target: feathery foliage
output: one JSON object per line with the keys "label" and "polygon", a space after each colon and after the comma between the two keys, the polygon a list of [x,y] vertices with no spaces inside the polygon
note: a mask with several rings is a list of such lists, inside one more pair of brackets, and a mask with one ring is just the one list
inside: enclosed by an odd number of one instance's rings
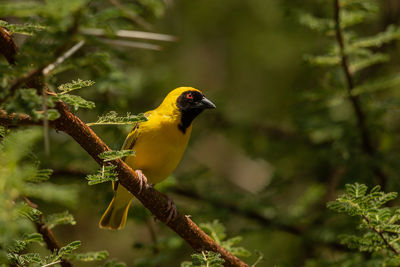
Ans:
{"label": "feathery foliage", "polygon": [[124,158],[129,156],[133,156],[135,155],[135,151],[133,150],[122,150],[118,151],[106,151],[100,154],[99,157],[105,161],[105,162],[115,160],[120,158]]}
{"label": "feathery foliage", "polygon": [[111,165],[103,165],[101,169],[95,174],[87,175],[86,178],[88,180],[88,184],[91,185],[112,181],[117,181],[118,179],[118,175],[115,171],[115,166]]}
{"label": "feathery foliage", "polygon": [[120,124],[121,125],[128,124],[132,124],[137,122],[146,121],[147,119],[144,114],[135,115],[131,115],[129,112],[125,117],[118,117],[118,115],[115,111],[111,111],[106,114],[102,116],[100,116],[96,122],[88,123],[87,124],[88,126],[99,125],[116,125]]}
{"label": "feathery foliage", "polygon": [[353,249],[357,249],[360,251],[377,252],[372,256],[381,260],[381,264],[398,265],[400,259],[399,255],[400,243],[400,208],[395,208],[383,207],[386,203],[398,197],[396,192],[386,193],[380,191],[380,186],[376,186],[368,192],[366,185],[356,183],[354,184],[347,184],[345,193],[341,195],[334,201],[327,204],[328,208],[341,213],[346,213],[351,216],[356,216],[360,218],[360,222],[358,228],[360,229],[360,233],[356,235],[340,235],[341,243]]}

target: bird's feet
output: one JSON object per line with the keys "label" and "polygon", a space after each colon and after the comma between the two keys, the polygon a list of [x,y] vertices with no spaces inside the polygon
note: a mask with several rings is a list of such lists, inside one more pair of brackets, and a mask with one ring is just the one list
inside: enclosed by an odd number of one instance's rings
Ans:
{"label": "bird's feet", "polygon": [[140,194],[143,188],[143,187],[148,185],[147,183],[147,179],[141,170],[135,170],[135,172],[140,182],[139,190],[139,194]]}
{"label": "bird's feet", "polygon": [[175,204],[173,200],[173,199],[168,196],[166,196],[168,200],[168,204],[166,212],[168,213],[168,218],[167,216],[166,224],[167,224],[176,217],[177,213],[176,205]]}

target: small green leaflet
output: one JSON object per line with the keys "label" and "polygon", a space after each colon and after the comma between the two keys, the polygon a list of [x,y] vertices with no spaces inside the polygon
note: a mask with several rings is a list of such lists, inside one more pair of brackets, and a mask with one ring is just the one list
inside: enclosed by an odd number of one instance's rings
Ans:
{"label": "small green leaflet", "polygon": [[40,253],[31,253],[23,254],[9,253],[8,256],[8,258],[13,260],[17,262],[20,266],[28,266],[29,263],[34,263],[41,264],[42,262],[42,260],[39,254]]}
{"label": "small green leaflet", "polygon": [[136,122],[147,121],[147,119],[144,114],[135,115],[131,115],[129,112],[125,117],[118,117],[118,115],[115,111],[111,111],[106,114],[102,116],[100,116],[96,122],[88,123],[87,124],[88,126],[97,125],[105,125],[132,124]]}
{"label": "small green leaflet", "polygon": [[89,252],[85,253],[73,254],[67,258],[73,260],[85,262],[96,261],[100,261],[106,259],[109,255],[107,251],[100,251],[96,252]]}
{"label": "small green leaflet", "polygon": [[4,27],[11,32],[14,33],[24,34],[29,35],[33,35],[33,34],[46,28],[45,26],[32,24],[9,24],[8,22],[1,20],[0,21],[0,26],[3,27]]}
{"label": "small green leaflet", "polygon": [[66,83],[59,86],[58,85],[58,90],[62,91],[59,93],[60,95],[65,94],[74,90],[80,89],[82,88],[91,86],[95,84],[95,82],[90,80],[83,80],[79,79],[76,81],[73,80],[71,83]]}
{"label": "small green leaflet", "polygon": [[2,126],[0,126],[0,138],[5,137],[6,133],[6,128]]}
{"label": "small green leaflet", "polygon": [[91,101],[88,101],[79,96],[75,95],[65,94],[61,94],[57,97],[59,97],[59,99],[72,106],[74,106],[73,107],[75,111],[81,108],[91,109],[95,107],[95,103]]}
{"label": "small green leaflet", "polygon": [[100,154],[98,156],[106,162],[111,161],[117,159],[135,155],[135,151],[133,150],[122,150],[118,151],[106,151]]}
{"label": "small green leaflet", "polygon": [[242,240],[242,237],[238,236],[225,240],[226,238],[225,227],[217,220],[212,221],[214,222],[208,223],[203,223],[199,225],[201,229],[205,231],[208,235],[210,235],[212,239],[234,255],[236,256],[243,257],[248,257],[252,254],[249,251],[242,247],[233,247]]}
{"label": "small green leaflet", "polygon": [[58,259],[60,259],[65,256],[70,255],[74,250],[78,249],[81,245],[81,241],[74,241],[65,246],[60,248],[57,255],[58,257]]}
{"label": "small green leaflet", "polygon": [[25,203],[23,203],[19,205],[17,209],[19,215],[25,217],[34,222],[38,222],[39,220],[38,216],[42,214],[40,211],[32,207]]}
{"label": "small green leaflet", "polygon": [[93,185],[105,182],[113,181],[117,181],[118,177],[118,175],[115,171],[115,169],[116,167],[112,165],[106,165],[108,166],[103,165],[101,169],[99,170],[97,174],[90,175],[86,176],[89,185]]}
{"label": "small green leaflet", "polygon": [[209,251],[203,251],[200,253],[193,254],[191,255],[192,259],[192,262],[183,262],[180,267],[223,267],[224,259],[222,259],[220,254],[215,252]]}
{"label": "small green leaflet", "polygon": [[34,243],[42,243],[43,241],[42,235],[38,233],[33,233],[28,235],[22,240],[16,240],[14,245],[9,249],[10,253],[19,253],[25,249],[26,249],[29,244]]}
{"label": "small green leaflet", "polygon": [[126,267],[126,264],[122,262],[118,262],[114,259],[108,261],[102,266],[105,267]]}
{"label": "small green leaflet", "polygon": [[75,225],[76,223],[72,214],[68,214],[70,213],[68,211],[64,211],[66,212],[52,214],[46,217],[46,225],[51,229],[58,225],[64,224],[68,224]]}
{"label": "small green leaflet", "polygon": [[[55,120],[60,117],[60,116],[59,112],[55,109],[48,109],[47,112],[47,119],[51,121],[54,120]],[[34,111],[36,115],[36,118],[41,119],[45,118],[44,117],[44,112],[42,111]]]}
{"label": "small green leaflet", "polygon": [[27,178],[26,181],[33,182],[40,182],[48,180],[53,172],[53,170],[51,169],[38,169],[40,170],[36,170],[36,171],[33,175],[33,176]]}

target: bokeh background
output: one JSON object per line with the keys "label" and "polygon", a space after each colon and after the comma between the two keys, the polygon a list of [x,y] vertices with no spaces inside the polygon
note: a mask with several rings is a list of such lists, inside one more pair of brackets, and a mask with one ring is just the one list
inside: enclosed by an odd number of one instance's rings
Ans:
{"label": "bokeh background", "polygon": [[[335,46],[334,34],[325,35],[309,29],[300,22],[305,13],[328,19],[333,18],[333,1],[311,0],[186,1],[182,0],[90,1],[79,0],[61,1],[0,1],[0,18],[10,23],[34,22],[50,26],[51,31],[44,30],[32,36],[15,34],[14,38],[20,47],[20,61],[39,65],[53,56],[48,51],[70,37],[68,30],[74,22],[80,24],[73,40],[86,40],[85,45],[52,76],[49,82],[52,87],[80,78],[94,80],[96,85],[79,91],[79,95],[96,103],[96,108],[89,110],[80,109],[75,113],[86,122],[95,121],[98,116],[113,110],[123,115],[129,112],[136,114],[155,108],[169,91],[180,86],[191,86],[202,90],[216,105],[218,109],[205,111],[194,123],[192,138],[182,161],[173,175],[157,187],[174,199],[179,210],[187,214],[197,223],[219,220],[227,229],[228,236],[243,236],[240,244],[253,254],[244,261],[253,264],[262,252],[264,260],[257,266],[326,266],[352,256],[352,251],[338,244],[337,235],[353,230],[354,220],[340,216],[326,209],[326,202],[335,199],[346,183],[357,181],[371,186],[381,182],[374,171],[377,164],[386,174],[385,190],[398,191],[400,187],[399,170],[399,86],[394,83],[392,88],[361,95],[361,102],[376,152],[373,156],[366,154],[362,148],[354,111],[346,96],[346,84],[341,66],[322,67],[307,63],[307,55],[320,54]],[[56,228],[55,233],[62,244],[78,239],[82,241],[82,250],[108,250],[111,256],[131,266],[178,266],[183,260],[190,260],[191,248],[172,231],[157,221],[136,201],[130,211],[126,229],[115,232],[102,230],[96,225],[112,196],[111,184],[88,186],[84,177],[97,171],[98,165],[67,135],[50,131],[50,156],[45,155],[42,142],[34,148],[43,166],[54,169],[52,182],[74,186],[80,191],[74,205],[66,206],[37,201],[43,213],[68,210],[76,217],[77,225]],[[392,24],[399,25],[400,6],[397,0],[373,1],[377,8],[373,14],[350,30],[362,36],[377,34]],[[176,42],[147,42],[163,46],[161,51],[122,46],[115,42],[114,34],[118,29],[151,31],[177,36]],[[382,79],[399,71],[400,60],[398,43],[392,42],[373,51],[390,54],[390,60],[358,72],[354,77],[357,84],[368,83],[368,79]],[[120,149],[130,126],[92,126],[96,133],[113,149]],[[81,32],[86,28],[105,29],[109,41]],[[91,263],[77,263],[76,266],[96,266]],[[132,17],[145,20],[138,23]]]}

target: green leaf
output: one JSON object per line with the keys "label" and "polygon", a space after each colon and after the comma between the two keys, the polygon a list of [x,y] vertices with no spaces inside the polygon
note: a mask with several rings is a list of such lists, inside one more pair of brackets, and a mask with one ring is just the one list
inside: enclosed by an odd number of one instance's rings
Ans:
{"label": "green leaf", "polygon": [[5,137],[6,133],[6,128],[2,126],[0,126],[0,138],[1,138]]}
{"label": "green leaf", "polygon": [[221,244],[221,241],[225,239],[226,237],[225,231],[225,227],[217,220],[212,221],[214,222],[208,223],[202,223],[199,225],[201,229],[211,236],[216,243]]}
{"label": "green leaf", "polygon": [[326,66],[339,65],[341,61],[341,60],[340,56],[336,55],[321,55],[319,56],[308,55],[304,56],[304,58],[305,61],[312,65],[321,66]]}
{"label": "green leaf", "polygon": [[78,187],[74,185],[57,185],[46,182],[38,184],[28,183],[25,184],[21,191],[22,194],[40,199],[49,202],[53,202],[70,207],[74,207],[76,205],[78,198]]}
{"label": "green leaf", "polygon": [[100,154],[98,156],[106,162],[130,156],[134,156],[135,155],[135,151],[133,150],[122,150],[118,151],[106,151]]}
{"label": "green leaf", "polygon": [[103,165],[101,169],[99,170],[97,174],[91,175],[87,175],[86,178],[88,180],[88,184],[91,185],[93,185],[105,182],[113,181],[117,181],[118,179],[118,175],[115,171],[115,169],[116,167],[112,165],[106,165],[108,166]]}
{"label": "green leaf", "polygon": [[349,68],[352,73],[354,73],[361,70],[374,65],[377,64],[389,61],[390,57],[387,54],[377,53],[363,59],[353,60],[350,65]]}
{"label": "green leaf", "polygon": [[63,247],[61,247],[57,254],[58,258],[59,259],[63,257],[71,254],[74,250],[78,249],[81,245],[81,241],[74,241],[70,243]]}
{"label": "green leaf", "polygon": [[400,84],[400,76],[399,74],[395,74],[395,75],[387,77],[380,78],[374,81],[370,81],[362,85],[355,87],[352,91],[352,95],[359,95],[367,93],[371,93],[387,89],[396,86]]}
{"label": "green leaf", "polygon": [[24,236],[26,237],[22,240],[16,240],[15,242],[10,249],[9,248],[10,253],[19,253],[25,249],[26,249],[29,244],[34,243],[40,243],[40,245],[43,241],[42,235],[38,233],[34,233]]}
{"label": "green leaf", "polygon": [[34,24],[9,24],[8,22],[1,20],[0,21],[0,26],[4,27],[9,31],[12,33],[17,33],[22,34],[33,35],[33,34],[46,28],[45,26]]}
{"label": "green leaf", "polygon": [[36,171],[31,177],[27,177],[26,181],[31,182],[41,182],[45,181],[49,179],[53,172],[53,170],[51,169],[38,169],[40,170],[36,170]]}
{"label": "green leaf", "polygon": [[21,216],[25,217],[34,222],[38,222],[39,221],[39,217],[38,216],[42,214],[40,211],[32,207],[25,203],[21,203],[21,204],[17,206],[17,213]]}
{"label": "green leaf", "polygon": [[113,260],[108,261],[102,266],[105,267],[126,267],[126,264],[122,262],[117,262],[117,261],[113,259]]}
{"label": "green leaf", "polygon": [[79,110],[77,109],[82,108],[91,109],[95,107],[95,103],[91,101],[88,101],[79,96],[75,95],[66,94],[62,94],[58,96],[60,100],[61,100],[70,105],[73,106],[74,110]]}
{"label": "green leaf", "polygon": [[251,252],[246,249],[242,247],[235,247],[233,246],[240,242],[241,242],[242,238],[241,236],[236,236],[225,241],[221,242],[221,245],[230,252],[234,255],[240,257],[247,257],[251,256]]}
{"label": "green leaf", "polygon": [[341,195],[334,201],[328,203],[328,208],[340,212],[344,212],[351,216],[360,216],[360,221],[359,228],[364,231],[360,236],[356,235],[340,235],[341,243],[346,245],[350,248],[355,248],[361,251],[375,252],[376,251],[387,250],[388,260],[393,253],[392,250],[388,245],[399,246],[400,236],[400,229],[399,220],[400,210],[398,209],[383,207],[383,205],[397,197],[397,192],[384,193],[380,190],[380,186],[376,186],[367,193],[367,186],[356,183],[354,184],[347,184],[345,193]]}
{"label": "green leaf", "polygon": [[85,262],[96,261],[100,261],[106,259],[109,255],[110,254],[106,251],[100,251],[96,252],[89,252],[85,253],[73,254],[69,257],[69,259],[79,261]]}
{"label": "green leaf", "polygon": [[192,262],[183,262],[180,267],[222,267],[224,262],[226,262],[222,259],[220,254],[210,251],[202,251],[204,252],[193,254],[191,255],[192,259]]}
{"label": "green leaf", "polygon": [[394,25],[389,25],[385,31],[381,32],[374,36],[362,38],[360,38],[354,41],[350,44],[351,47],[360,48],[375,47],[379,47],[385,44],[395,40],[399,40],[400,38],[400,27],[398,27]]}
{"label": "green leaf", "polygon": [[298,17],[300,24],[301,24],[313,30],[322,32],[326,32],[334,29],[334,25],[335,25],[334,21],[332,19],[320,18],[316,17],[313,15],[308,13],[302,12],[301,12]]}
{"label": "green leaf", "polygon": [[40,253],[36,253],[18,254],[11,253],[9,254],[8,255],[9,259],[15,260],[18,264],[22,266],[26,266],[31,263],[41,264],[42,262],[42,260],[39,254]]}
{"label": "green leaf", "polygon": [[[59,112],[55,109],[47,109],[47,119],[51,121],[58,119],[60,116]],[[44,112],[42,111],[35,111],[36,117],[38,119],[44,119]]]}
{"label": "green leaf", "polygon": [[61,94],[65,94],[74,90],[80,89],[82,88],[91,86],[95,84],[95,82],[90,80],[84,80],[78,79],[77,81],[73,81],[70,83],[63,84],[59,86],[58,85],[58,90],[62,91],[59,93]]}
{"label": "green leaf", "polygon": [[72,214],[68,214],[70,213],[67,211],[65,211],[61,213],[52,214],[46,217],[46,225],[51,229],[58,225],[64,224],[68,224],[75,225],[76,223]]}
{"label": "green leaf", "polygon": [[97,125],[116,125],[121,124],[123,125],[137,123],[135,122],[147,121],[147,119],[144,114],[135,115],[131,115],[129,112],[125,117],[118,117],[118,115],[115,111],[111,111],[106,114],[107,115],[101,116],[100,116],[96,122],[91,123],[87,123],[88,126]]}

